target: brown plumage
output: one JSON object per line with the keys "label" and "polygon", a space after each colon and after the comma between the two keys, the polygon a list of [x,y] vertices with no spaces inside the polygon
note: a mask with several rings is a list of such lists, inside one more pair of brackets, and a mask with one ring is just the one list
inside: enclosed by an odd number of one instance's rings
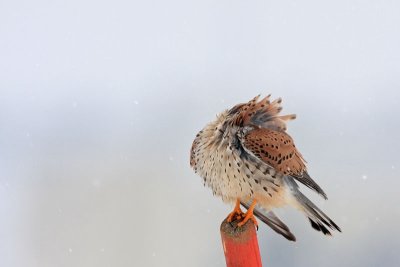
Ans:
{"label": "brown plumage", "polygon": [[[243,220],[238,226],[242,225],[249,219],[254,220],[253,213],[273,229],[290,240],[295,240],[294,236],[286,225],[278,219],[271,209],[285,205],[291,205],[303,211],[309,219],[313,228],[330,236],[329,228],[340,231],[339,227],[300,192],[296,180],[307,186],[326,198],[326,194],[312,178],[308,175],[305,161],[295,145],[293,140],[286,132],[286,122],[295,118],[295,115],[279,115],[282,108],[280,98],[271,102],[269,96],[259,100],[259,95],[246,103],[239,104],[217,116],[216,120],[210,123],[198,133],[193,143],[191,151],[190,164],[195,171],[203,178],[204,184],[210,187],[215,195],[221,196],[224,201],[236,203],[234,211],[228,216],[228,220],[238,219]],[[240,204],[248,208],[248,212],[243,215],[240,209]]]}
{"label": "brown plumage", "polygon": [[256,128],[248,133],[244,138],[243,145],[255,155],[279,172],[284,174],[295,175],[301,175],[306,169],[305,162],[300,153],[296,148],[291,137],[284,132],[280,132],[268,129]]}

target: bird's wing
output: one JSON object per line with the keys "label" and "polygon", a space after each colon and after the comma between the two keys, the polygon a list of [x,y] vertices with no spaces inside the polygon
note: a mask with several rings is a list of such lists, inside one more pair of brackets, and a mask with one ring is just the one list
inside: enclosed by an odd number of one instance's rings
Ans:
{"label": "bird's wing", "polygon": [[326,199],[326,195],[320,187],[307,173],[305,162],[300,152],[296,148],[292,139],[287,133],[264,128],[257,128],[250,131],[240,138],[243,147],[247,152],[256,157],[275,169],[276,171],[285,175],[291,176],[308,187],[320,194]]}
{"label": "bird's wing", "polygon": [[[283,236],[287,239],[291,241],[296,241],[295,237],[287,226],[271,211],[267,211],[261,207],[260,206],[256,206],[254,210],[254,215],[262,221],[269,226],[275,231]],[[247,209],[249,209],[250,205],[249,203],[241,202],[242,206],[243,206]]]}

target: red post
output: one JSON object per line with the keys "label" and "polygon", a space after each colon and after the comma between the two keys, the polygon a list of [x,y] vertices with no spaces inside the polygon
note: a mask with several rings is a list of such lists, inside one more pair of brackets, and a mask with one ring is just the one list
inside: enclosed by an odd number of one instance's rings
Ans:
{"label": "red post", "polygon": [[260,267],[262,266],[258,243],[255,227],[252,221],[250,220],[244,225],[241,227],[237,227],[237,222],[228,223],[225,219],[222,223],[220,229],[222,240],[223,247],[226,260],[227,267]]}

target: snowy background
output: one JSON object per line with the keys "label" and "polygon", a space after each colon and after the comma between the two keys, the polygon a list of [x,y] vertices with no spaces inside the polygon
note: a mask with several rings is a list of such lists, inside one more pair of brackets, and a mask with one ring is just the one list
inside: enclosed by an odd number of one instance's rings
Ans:
{"label": "snowy background", "polygon": [[283,98],[284,113],[296,113],[299,118],[289,124],[289,131],[309,164],[309,172],[328,194],[329,199],[326,203],[308,190],[304,189],[343,229],[343,233],[327,238],[314,231],[302,215],[290,208],[279,212],[298,239],[297,243],[288,242],[263,225],[258,232],[264,264],[270,266],[398,266],[400,243],[399,143],[400,129],[400,1],[394,1],[206,1],[2,1],[0,8],[0,267],[107,266],[225,266],[219,234],[219,224],[232,208],[213,196],[189,167],[189,150],[195,134],[220,111],[260,94]]}

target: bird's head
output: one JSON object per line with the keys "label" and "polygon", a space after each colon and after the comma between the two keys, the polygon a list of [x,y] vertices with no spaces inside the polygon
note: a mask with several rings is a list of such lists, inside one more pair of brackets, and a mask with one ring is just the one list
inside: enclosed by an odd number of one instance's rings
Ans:
{"label": "bird's head", "polygon": [[257,128],[267,128],[278,131],[286,131],[286,121],[296,118],[294,114],[282,116],[278,116],[281,110],[281,99],[279,98],[271,102],[270,99],[270,95],[260,100],[259,99],[259,95],[246,103],[238,104],[218,114],[215,120],[207,124],[197,135],[193,143],[192,150],[192,154],[198,146],[200,144],[205,147],[211,147],[218,145],[222,142],[229,142],[236,138],[238,131],[242,130]]}

